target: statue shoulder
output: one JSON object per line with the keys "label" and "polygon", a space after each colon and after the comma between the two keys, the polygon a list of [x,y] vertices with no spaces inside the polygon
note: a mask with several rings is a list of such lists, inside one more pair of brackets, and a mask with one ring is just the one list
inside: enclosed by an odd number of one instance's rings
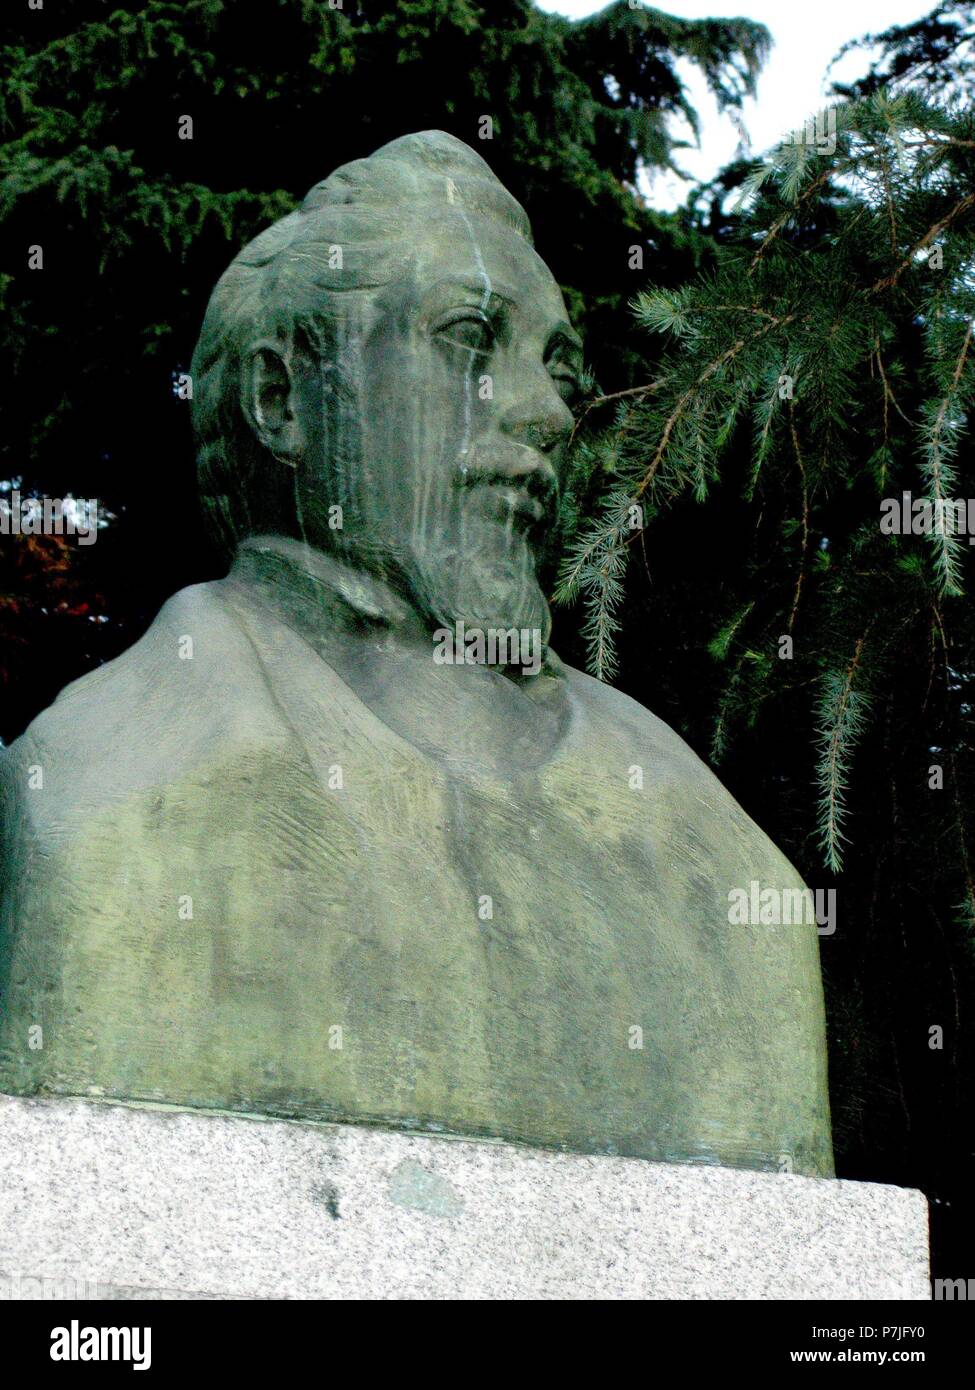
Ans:
{"label": "statue shoulder", "polygon": [[574,696],[584,711],[600,757],[611,758],[624,774],[640,778],[652,800],[647,812],[654,818],[681,824],[683,836],[697,838],[711,855],[723,854],[730,863],[740,859],[753,867],[755,875],[799,883],[797,872],[766,832],[749,816],[711,768],[673,728],[623,692],[571,668],[564,668]]}
{"label": "statue shoulder", "polygon": [[237,659],[247,651],[247,643],[234,615],[222,596],[223,580],[186,587],[166,601],[145,634],[119,656],[65,686],[50,708],[37,717],[31,728],[40,731],[58,716],[76,718],[86,704],[123,701],[135,694],[142,694],[149,681],[178,674],[190,681],[208,677],[219,668],[221,659],[229,655]]}
{"label": "statue shoulder", "polygon": [[43,801],[64,808],[98,805],[180,775],[195,764],[212,758],[223,744],[262,742],[280,737],[280,720],[257,656],[233,609],[225,600],[222,580],[185,588],[166,602],[145,634],[123,654],[68,685],[4,753],[6,782],[20,781],[28,767],[39,768],[52,795]]}
{"label": "statue shoulder", "polygon": [[675,772],[684,777],[717,781],[713,773],[680,734],[646,707],[616,688],[571,667],[563,666],[572,694],[582,707],[591,723],[606,737],[622,747],[634,751],[633,763],[639,763],[639,757],[652,754],[662,774]]}

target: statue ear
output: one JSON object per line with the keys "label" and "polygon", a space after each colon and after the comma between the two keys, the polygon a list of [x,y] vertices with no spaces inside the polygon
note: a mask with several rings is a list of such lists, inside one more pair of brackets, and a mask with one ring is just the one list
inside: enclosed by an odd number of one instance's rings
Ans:
{"label": "statue ear", "polygon": [[290,362],[278,344],[264,340],[254,345],[246,359],[242,384],[242,407],[245,417],[258,440],[280,462],[295,468],[305,450],[305,435],[297,405]]}

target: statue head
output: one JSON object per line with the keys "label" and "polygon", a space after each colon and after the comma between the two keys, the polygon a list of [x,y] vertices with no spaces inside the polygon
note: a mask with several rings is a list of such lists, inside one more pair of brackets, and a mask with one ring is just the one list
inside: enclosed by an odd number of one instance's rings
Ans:
{"label": "statue head", "polygon": [[434,131],[404,137],[338,170],[311,190],[300,207],[249,243],[222,276],[211,298],[193,363],[194,413],[203,501],[228,550],[250,535],[293,535],[387,581],[433,624],[539,628],[547,639],[548,610],[536,576],[536,563],[557,506],[562,455],[572,426],[571,403],[578,392],[582,353],[554,278],[532,248],[527,217],[477,154],[452,136]]}

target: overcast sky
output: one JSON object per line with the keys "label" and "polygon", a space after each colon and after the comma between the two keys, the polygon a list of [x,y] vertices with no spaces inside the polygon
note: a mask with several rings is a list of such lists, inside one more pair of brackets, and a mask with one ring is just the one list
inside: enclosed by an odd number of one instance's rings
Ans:
{"label": "overcast sky", "polygon": [[[847,40],[920,18],[934,8],[935,0],[805,0],[803,4],[788,0],[659,0],[656,9],[686,18],[743,16],[765,24],[772,34],[774,48],[759,80],[757,100],[745,102],[744,121],[756,156],[776,143],[784,133],[801,125],[805,117],[826,105],[824,81],[828,64]],[[695,69],[680,67],[701,118],[701,148],[682,151],[678,161],[696,181],[711,177],[734,157],[739,137],[728,115],[721,116]],[[670,175],[659,175],[652,184],[652,202],[659,208],[673,208],[684,200],[688,185]],[[537,0],[542,9],[580,18],[606,7],[583,0]],[[851,55],[832,72],[839,79],[860,75],[866,65],[864,55]]]}

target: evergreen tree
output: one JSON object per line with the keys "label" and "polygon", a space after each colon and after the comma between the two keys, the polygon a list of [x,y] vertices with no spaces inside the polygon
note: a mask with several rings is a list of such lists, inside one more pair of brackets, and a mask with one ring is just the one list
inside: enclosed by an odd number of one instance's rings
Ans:
{"label": "evergreen tree", "polygon": [[960,1240],[959,1205],[970,1219],[966,1102],[975,1072],[971,1037],[975,950],[975,629],[971,600],[975,497],[971,426],[975,381],[975,116],[914,83],[897,91],[881,85],[805,125],[744,180],[740,168],[712,194],[718,204],[736,182],[744,206],[709,223],[722,244],[713,266],[685,286],[648,288],[633,303],[636,321],[664,343],[639,383],[592,398],[580,426],[573,469],[575,502],[558,597],[581,605],[589,669],[622,685],[680,728],[790,853],[810,884],[838,891],[839,929],[824,945],[839,1171],[925,1186]]}
{"label": "evergreen tree", "polygon": [[[72,678],[131,643],[171,591],[213,572],[195,510],[194,462],[185,402],[173,395],[174,380],[187,369],[208,295],[233,254],[333,168],[411,130],[442,127],[475,146],[528,209],[542,253],[565,288],[571,311],[597,345],[597,369],[636,369],[638,338],[625,315],[631,246],[640,246],[665,283],[679,283],[706,252],[707,239],[687,231],[687,219],[653,214],[635,193],[638,168],[670,166],[678,153],[680,118],[695,119],[676,62],[693,61],[725,107],[750,92],[769,39],[763,27],[743,21],[690,22],[620,2],[580,24],[539,11],[529,0],[410,0],[396,5],[318,0],[60,0],[39,10],[11,6],[0,21],[0,220],[3,226],[1,368],[11,392],[0,460],[0,482],[20,480],[22,491],[101,498],[117,519],[86,552],[74,551],[56,603],[48,595],[42,568],[15,563],[10,546],[0,551],[0,736],[10,738]],[[28,269],[31,246],[42,251],[43,269]]]}
{"label": "evergreen tree", "polygon": [[895,93],[909,87],[920,88],[930,97],[945,101],[970,101],[975,78],[975,5],[969,0],[945,0],[931,12],[912,24],[891,27],[880,33],[855,40],[843,46],[834,63],[849,53],[880,47],[881,55],[864,76],[850,84],[834,84],[836,94],[847,99],[869,96],[885,87]]}

